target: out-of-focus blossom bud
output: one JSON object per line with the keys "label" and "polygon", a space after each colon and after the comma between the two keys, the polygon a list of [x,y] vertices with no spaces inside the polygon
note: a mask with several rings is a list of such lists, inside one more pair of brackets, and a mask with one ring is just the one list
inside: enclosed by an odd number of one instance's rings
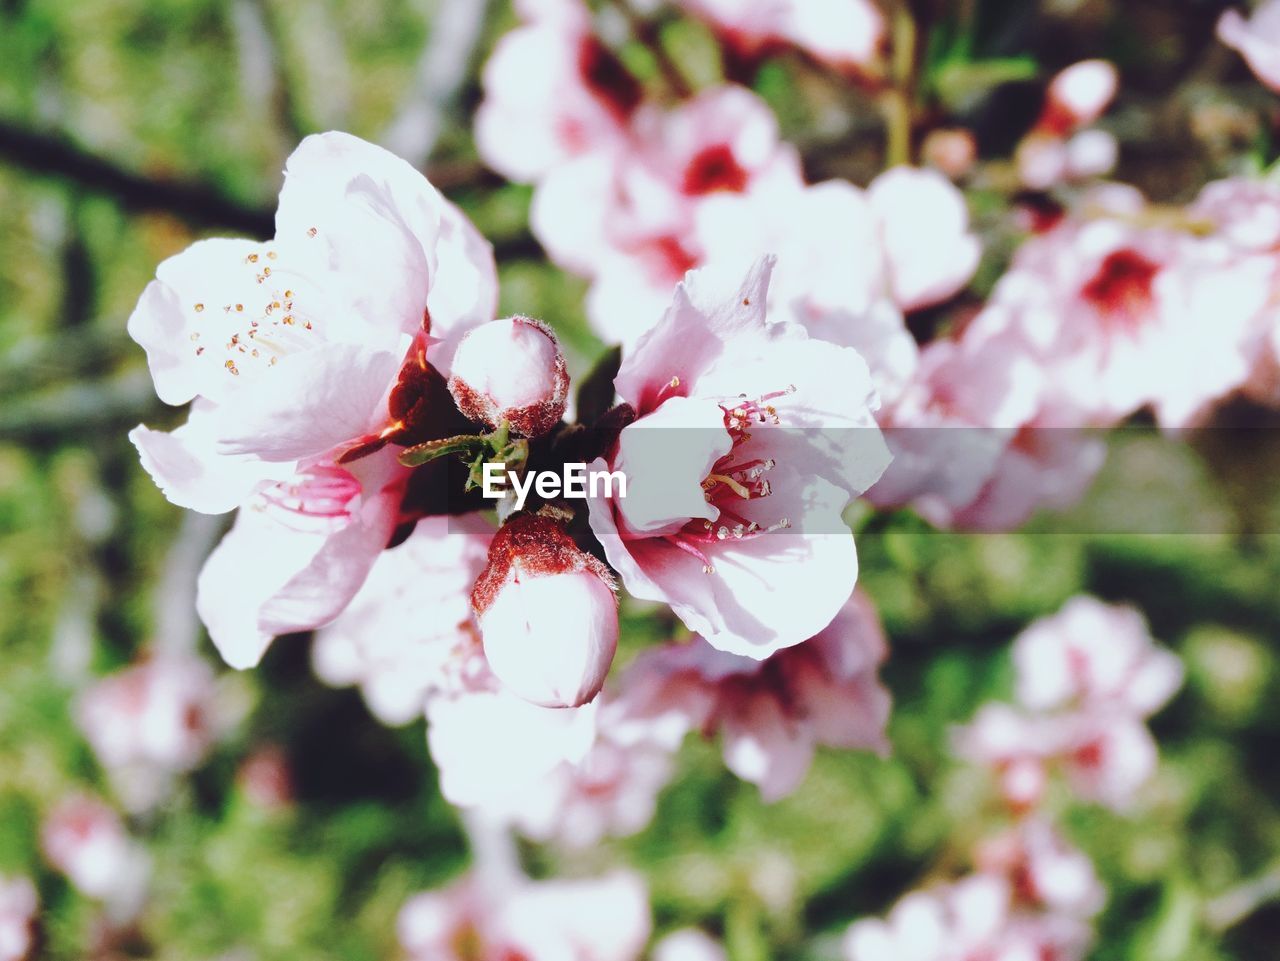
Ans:
{"label": "out-of-focus blossom bud", "polygon": [[37,893],[31,881],[23,876],[7,879],[0,877],[0,961],[21,961],[32,956],[36,938],[34,930],[38,903]]}
{"label": "out-of-focus blossom bud", "polygon": [[44,823],[41,834],[42,847],[46,858],[53,867],[63,873],[81,894],[102,901],[111,920],[122,925],[133,919],[142,907],[150,874],[150,863],[145,850],[129,836],[117,813],[101,801],[87,796],[76,796],[67,799],[57,806]]}
{"label": "out-of-focus blossom bud", "polygon": [[1024,186],[1033,190],[1045,190],[1066,179],[1068,162],[1066,143],[1058,136],[1040,132],[1032,132],[1017,145],[1014,159],[1019,179]]}
{"label": "out-of-focus blossom bud", "polygon": [[971,131],[962,128],[934,130],[927,135],[921,147],[921,154],[925,164],[936,169],[951,179],[959,179],[970,172],[977,160],[977,144]]}
{"label": "out-of-focus blossom bud", "polygon": [[1116,95],[1120,77],[1114,65],[1107,61],[1095,59],[1078,62],[1055,75],[1047,90],[1045,107],[1037,126],[1041,131],[1061,137],[1095,122],[1106,110]]}
{"label": "out-of-focus blossom bud", "polygon": [[1280,90],[1280,3],[1275,0],[1267,0],[1256,9],[1248,20],[1237,10],[1226,11],[1219,20],[1217,27],[1217,36],[1222,43],[1240,53],[1258,78],[1266,85],[1274,90]]}
{"label": "out-of-focus blossom bud", "polygon": [[468,417],[494,427],[505,421],[518,433],[529,438],[547,433],[564,414],[569,383],[564,358],[554,333],[545,323],[526,317],[516,316],[489,322],[469,332],[462,341],[455,356],[449,390],[462,413]]}
{"label": "out-of-focus blossom bud", "polygon": [[725,961],[727,955],[723,947],[700,929],[688,928],[675,931],[663,938],[655,945],[652,956],[655,961]]}
{"label": "out-of-focus blossom bud", "polygon": [[276,745],[268,744],[257,748],[242,764],[236,774],[236,782],[247,799],[255,806],[265,810],[280,810],[290,807],[294,800],[294,788],[292,772],[288,759],[283,749]]}
{"label": "out-of-focus blossom bud", "polygon": [[558,522],[546,516],[525,514],[511,518],[495,536],[489,551],[489,563],[476,582],[471,601],[480,625],[485,654],[495,675],[512,691],[530,702],[548,707],[577,707],[591,700],[599,691],[614,657],[618,636],[617,600],[612,576],[600,561],[580,550]]}
{"label": "out-of-focus blossom bud", "polygon": [[1066,163],[1068,176],[1076,180],[1082,180],[1109,175],[1114,169],[1119,159],[1119,146],[1115,136],[1104,130],[1095,129],[1079,132],[1066,143]]}

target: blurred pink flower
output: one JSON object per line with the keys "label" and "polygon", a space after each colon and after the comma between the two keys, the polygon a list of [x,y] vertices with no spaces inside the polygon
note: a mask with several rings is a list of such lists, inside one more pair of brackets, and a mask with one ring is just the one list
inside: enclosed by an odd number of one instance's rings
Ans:
{"label": "blurred pink flower", "polygon": [[145,349],[158,396],[169,405],[194,401],[188,423],[170,434],[139,427],[130,434],[148,471],[173,503],[207,513],[223,513],[244,503],[255,492],[315,468],[326,469],[343,446],[393,425],[387,400],[408,353],[428,321],[433,341],[426,358],[444,371],[464,330],[491,318],[497,291],[491,250],[467,220],[412,167],[382,149],[341,133],[307,137],[289,159],[276,219],[277,237],[267,243],[222,239],[202,241],[161,264],[130,319],[129,332]]}
{"label": "blurred pink flower", "polygon": [[647,893],[639,876],[620,871],[597,879],[530,881],[520,878],[503,885],[485,885],[478,876],[467,876],[445,889],[417,894],[402,907],[397,924],[399,941],[412,961],[637,961],[649,936],[651,926]]}
{"label": "blurred pink flower", "polygon": [[1107,60],[1093,59],[1078,62],[1059,72],[1051,81],[1046,91],[1045,104],[1037,126],[1042,132],[1064,137],[1099,120],[1115,98],[1119,84],[1119,75],[1114,65]]}
{"label": "blurred pink flower", "polygon": [[763,662],[716,650],[701,639],[643,652],[624,675],[618,695],[601,710],[601,728],[625,743],[657,743],[672,751],[690,730],[708,737],[720,732],[727,766],[740,777],[758,785],[768,803],[792,793],[804,779],[818,745],[847,749],[889,750],[884,733],[892,702],[876,674],[888,651],[876,611],[864,595],[858,592],[826,628],[806,642],[779,652]]}
{"label": "blurred pink flower", "polygon": [[173,776],[201,765],[220,732],[214,675],[206,663],[196,657],[160,655],[98,680],[79,696],[76,713],[78,724],[108,774],[117,796],[127,809],[140,812],[162,800],[172,785]]}
{"label": "blurred pink flower", "polygon": [[978,872],[951,883],[910,893],[899,901],[884,920],[870,919],[854,922],[844,937],[845,961],[1082,961],[1095,938],[1091,922],[1106,899],[1090,860],[1065,842],[1046,822],[1026,821],[1009,834],[987,843],[978,852]]}
{"label": "blurred pink flower", "polygon": [[457,690],[479,646],[479,635],[470,608],[470,590],[485,564],[493,527],[476,516],[460,517],[428,517],[419,521],[406,542],[379,555],[366,581],[345,611],[316,633],[312,651],[312,665],[319,678],[334,686],[358,684],[371,712],[387,725],[402,725],[423,714],[429,692]]}
{"label": "blurred pink flower", "polygon": [[[1182,426],[1207,403],[1243,383],[1251,368],[1250,336],[1253,321],[1270,293],[1263,265],[1228,255],[1221,245],[1203,239],[1188,225],[1160,222],[1136,191],[1114,185],[1090,193],[1073,216],[1025,242],[985,308],[972,322],[965,336],[993,339],[1022,351],[1043,370],[1046,406],[1077,413],[1076,425],[1109,425],[1143,407],[1150,407],[1165,426]],[[1073,426],[1058,419],[1054,426]]]}
{"label": "blurred pink flower", "polygon": [[680,0],[684,8],[708,21],[739,56],[753,58],[767,53],[780,44],[795,46],[818,60],[837,68],[855,70],[869,66],[876,58],[885,33],[885,22],[879,8],[869,0],[718,0]]}
{"label": "blurred pink flower", "polygon": [[577,0],[561,0],[526,23],[501,37],[483,71],[484,98],[475,116],[475,134],[478,150],[485,163],[513,181],[528,183],[540,180],[571,159],[596,150],[618,149],[627,139],[629,121],[642,100],[643,89],[614,53],[592,33],[588,9]]}
{"label": "blurred pink flower", "polygon": [[36,889],[28,877],[0,877],[0,961],[23,961],[32,956],[36,941],[35,930],[39,905]]}
{"label": "blurred pink flower", "polygon": [[1035,621],[1014,640],[1013,651],[1018,699],[1027,709],[1044,712],[1079,705],[1096,709],[1113,708],[1143,719],[1157,712],[1182,685],[1183,670],[1180,660],[1172,653],[1157,646],[1140,611],[1130,606],[1106,604],[1086,595],[1070,599],[1057,614]]}
{"label": "blurred pink flower", "polygon": [[150,858],[140,843],[131,838],[117,813],[103,802],[87,795],[75,795],[60,801],[45,819],[41,829],[41,847],[49,864],[64,875],[81,894],[103,903],[108,917],[114,924],[124,924],[134,919],[143,907],[151,872]]}
{"label": "blurred pink flower", "polygon": [[622,430],[606,465],[628,477],[627,497],[589,500],[591,527],[632,596],[666,602],[687,626],[719,649],[760,659],[813,636],[830,623],[852,593],[857,571],[856,548],[841,515],[848,504],[881,474],[888,457],[872,416],[876,402],[867,366],[855,351],[812,339],[794,324],[766,323],[765,310],[772,259],[758,262],[734,294],[705,271],[688,276],[663,319],[624,360],[614,385],[637,419]]}
{"label": "blurred pink flower", "polygon": [[1222,43],[1240,53],[1259,80],[1272,89],[1280,92],[1280,3],[1275,0],[1263,0],[1247,19],[1237,10],[1229,10],[1223,13],[1217,24],[1217,34]]}
{"label": "blurred pink flower", "polygon": [[707,90],[668,111],[650,105],[636,112],[625,151],[597,151],[554,170],[537,187],[530,216],[533,231],[555,262],[594,280],[588,303],[589,318],[600,336],[629,346],[660,317],[675,284],[704,258],[692,233],[699,208],[723,195],[763,195],[801,183],[798,153],[790,146],[779,143],[777,120],[765,102],[744,87],[725,85]]}

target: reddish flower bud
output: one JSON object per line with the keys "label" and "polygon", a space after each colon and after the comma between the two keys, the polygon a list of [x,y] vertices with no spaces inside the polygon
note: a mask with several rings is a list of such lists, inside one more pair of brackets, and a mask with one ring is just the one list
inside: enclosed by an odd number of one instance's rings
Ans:
{"label": "reddish flower bud", "polygon": [[554,333],[545,323],[527,317],[517,316],[489,322],[470,331],[460,343],[453,362],[448,388],[460,411],[470,419],[495,427],[505,420],[514,432],[527,437],[540,436],[552,429],[564,413],[569,384],[564,358]]}
{"label": "reddish flower bud", "polygon": [[578,548],[560,523],[543,515],[516,514],[498,531],[490,547],[488,564],[473,588],[472,603],[481,631],[486,658],[495,675],[514,693],[536,704],[548,707],[577,707],[591,700],[600,691],[615,653],[618,636],[617,600],[613,578],[603,563]]}

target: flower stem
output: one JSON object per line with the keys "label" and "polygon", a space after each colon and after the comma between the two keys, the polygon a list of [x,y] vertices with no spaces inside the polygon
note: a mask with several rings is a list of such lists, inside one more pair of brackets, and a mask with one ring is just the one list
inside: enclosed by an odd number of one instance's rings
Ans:
{"label": "flower stem", "polygon": [[892,49],[890,69],[890,86],[883,96],[882,107],[885,117],[887,142],[886,151],[886,166],[891,167],[911,163],[917,38],[917,26],[913,15],[905,0],[899,0],[894,9],[892,17]]}

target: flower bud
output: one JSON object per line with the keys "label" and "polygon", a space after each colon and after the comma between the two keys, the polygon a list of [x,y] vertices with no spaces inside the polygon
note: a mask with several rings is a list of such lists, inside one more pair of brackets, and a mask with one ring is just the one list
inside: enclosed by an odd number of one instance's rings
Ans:
{"label": "flower bud", "polygon": [[578,548],[559,522],[542,515],[516,514],[497,532],[489,549],[489,561],[472,591],[472,603],[481,631],[485,655],[494,674],[515,694],[543,707],[577,707],[591,700],[600,691],[615,653],[619,631],[614,580],[603,563]]}
{"label": "flower bud", "polygon": [[564,414],[569,383],[564,359],[554,332],[543,322],[525,317],[517,316],[492,321],[468,332],[459,345],[454,358],[448,388],[460,411],[470,419],[496,427],[505,420],[515,432],[526,437],[536,437],[548,432]]}
{"label": "flower bud", "polygon": [[1078,62],[1057,74],[1049,84],[1044,110],[1038,125],[1041,131],[1062,137],[1098,120],[1115,98],[1119,82],[1119,75],[1114,65],[1107,61],[1095,59]]}

